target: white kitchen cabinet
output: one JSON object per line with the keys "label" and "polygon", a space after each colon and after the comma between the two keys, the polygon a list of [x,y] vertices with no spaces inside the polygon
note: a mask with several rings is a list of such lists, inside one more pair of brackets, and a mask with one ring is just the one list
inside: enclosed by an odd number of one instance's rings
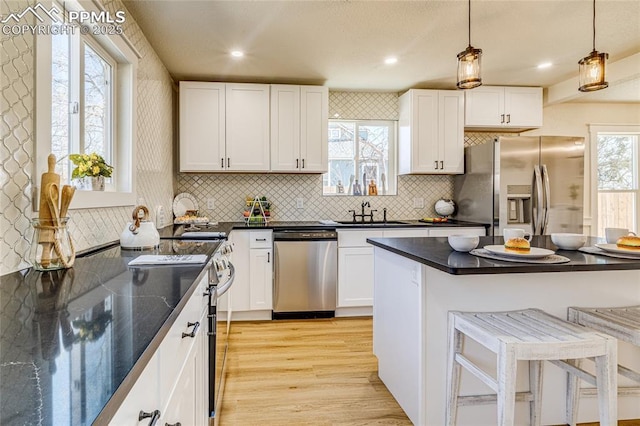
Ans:
{"label": "white kitchen cabinet", "polygon": [[430,229],[428,236],[433,237],[445,237],[451,235],[471,235],[484,236],[486,235],[486,231],[484,227],[471,227],[467,228],[455,227],[442,227],[444,228]]}
{"label": "white kitchen cabinet", "polygon": [[521,129],[541,127],[543,122],[543,99],[542,88],[536,87],[512,87],[490,86],[481,86],[465,92],[465,127],[484,129],[492,128],[499,129]]}
{"label": "white kitchen cabinet", "polygon": [[232,316],[232,320],[258,320],[271,318],[273,283],[273,243],[271,230],[235,230],[230,233],[230,240],[233,244],[233,261],[236,271],[234,283],[230,290],[230,296]]}
{"label": "white kitchen cabinet", "polygon": [[202,399],[202,394],[197,394],[196,379],[200,373],[201,366],[198,363],[198,351],[192,350],[188,356],[171,395],[166,407],[163,411],[161,424],[174,425],[178,423],[185,425],[193,425],[204,424],[202,417],[202,411],[198,412],[198,406],[202,407],[202,404],[198,404],[197,400]]}
{"label": "white kitchen cabinet", "polygon": [[400,113],[399,120],[399,174],[459,174],[464,172],[464,94],[458,91],[436,90],[424,90],[412,89],[401,96],[399,102]]}
{"label": "white kitchen cabinet", "polygon": [[269,85],[263,84],[226,84],[226,171],[269,171],[270,167],[269,160]]}
{"label": "white kitchen cabinet", "polygon": [[196,82],[180,82],[180,172],[212,172],[219,171],[242,172],[260,172],[269,171],[270,166],[269,161],[269,85],[257,84],[235,84]]}
{"label": "white kitchen cabinet", "polygon": [[271,171],[283,172],[321,173],[326,172],[328,165],[328,88],[320,86],[271,85]]}
{"label": "white kitchen cabinet", "polygon": [[158,358],[157,352],[151,359],[137,379],[135,383],[113,417],[109,424],[115,426],[139,426],[138,416],[141,411],[151,413],[161,408],[160,397],[159,378],[160,374]]}
{"label": "white kitchen cabinet", "polygon": [[224,169],[226,156],[225,145],[225,83],[195,82],[184,82],[179,83],[179,136],[180,140],[179,149],[179,156],[180,172],[220,171]]}

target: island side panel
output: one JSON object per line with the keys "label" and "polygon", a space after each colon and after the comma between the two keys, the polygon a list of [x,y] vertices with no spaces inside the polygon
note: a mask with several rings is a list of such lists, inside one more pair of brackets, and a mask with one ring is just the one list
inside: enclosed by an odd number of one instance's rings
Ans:
{"label": "island side panel", "polygon": [[[423,285],[426,292],[425,319],[426,350],[423,354],[423,367],[428,378],[423,400],[426,425],[444,425],[446,397],[447,312],[452,310],[465,311],[499,311],[538,308],[561,318],[566,318],[568,306],[610,307],[640,304],[640,270],[509,274],[469,275],[461,276],[449,274],[421,264]],[[565,420],[566,375],[559,369],[545,362],[542,419],[542,424],[563,424]],[[496,425],[496,411],[495,405],[459,407],[458,425],[481,426]],[[472,359],[495,376],[495,355],[468,339],[464,349]],[[619,397],[619,415],[621,419],[640,418],[640,396]],[[597,399],[582,397],[578,422],[593,422],[598,420]],[[461,394],[490,393],[489,389],[468,374],[463,371]],[[620,344],[619,359],[629,365],[639,368],[640,349]],[[528,390],[527,362],[519,362],[518,367],[518,391]],[[527,424],[529,414],[528,403],[518,403],[516,409],[516,424]]]}
{"label": "island side panel", "polygon": [[378,375],[414,424],[423,424],[420,401],[422,392],[425,388],[425,379],[422,373],[423,335],[424,313],[422,297],[423,291],[421,265],[408,259],[393,254],[385,250],[376,247],[374,251],[375,255],[375,267],[373,321],[373,351],[378,359]]}

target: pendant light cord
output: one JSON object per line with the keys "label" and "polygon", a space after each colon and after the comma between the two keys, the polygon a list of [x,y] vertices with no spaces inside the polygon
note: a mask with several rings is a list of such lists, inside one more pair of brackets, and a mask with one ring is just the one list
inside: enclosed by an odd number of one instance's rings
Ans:
{"label": "pendant light cord", "polygon": [[597,50],[596,49],[595,47],[596,31],[596,4],[595,0],[593,0],[593,51]]}
{"label": "pendant light cord", "polygon": [[[470,41],[471,39],[471,34],[470,36],[471,30],[471,9],[470,11],[471,0],[469,0],[468,3],[468,42],[469,48],[471,45]],[[594,47],[595,45],[595,27],[594,29]],[[594,26],[595,24],[595,11],[594,13]],[[595,9],[595,0],[594,1],[594,11]]]}

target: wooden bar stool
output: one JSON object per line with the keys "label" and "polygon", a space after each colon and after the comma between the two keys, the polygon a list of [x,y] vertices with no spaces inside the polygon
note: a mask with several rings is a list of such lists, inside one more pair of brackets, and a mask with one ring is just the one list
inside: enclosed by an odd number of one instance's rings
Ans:
{"label": "wooden bar stool", "polygon": [[[606,308],[591,308],[569,307],[568,312],[568,320],[607,334],[636,346],[640,347],[640,306],[632,306],[630,307]],[[580,393],[579,382],[569,376],[568,391],[568,422],[572,425],[576,425]],[[640,373],[618,364],[617,373],[640,384]],[[628,388],[620,388],[619,392],[631,390]]]}
{"label": "wooden bar stool", "polygon": [[[570,374],[597,386],[601,426],[617,426],[617,377],[615,370],[617,359],[617,349],[616,340],[610,336],[593,331],[550,315],[538,309],[526,309],[521,311],[480,313],[464,312],[449,312],[449,335],[446,422],[448,426],[455,426],[458,405],[471,405],[497,401],[497,424],[501,426],[513,425],[515,412],[517,360],[529,360],[529,371],[530,391],[518,394],[525,400],[530,402],[530,425],[540,425],[541,409],[543,361],[548,361],[565,370]],[[495,379],[481,369],[463,354],[463,343],[465,335],[497,354],[497,378]],[[493,390],[498,395],[481,395],[459,396],[461,365]],[[593,356],[597,366],[596,377],[578,368],[572,360]]]}

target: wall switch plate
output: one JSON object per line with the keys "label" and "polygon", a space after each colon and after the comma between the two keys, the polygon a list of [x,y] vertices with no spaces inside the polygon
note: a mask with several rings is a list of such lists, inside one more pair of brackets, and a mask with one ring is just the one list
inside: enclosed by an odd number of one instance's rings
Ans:
{"label": "wall switch plate", "polygon": [[299,209],[303,209],[304,207],[304,199],[302,198],[297,198],[296,201],[296,208]]}
{"label": "wall switch plate", "polygon": [[156,228],[159,229],[163,228],[165,225],[165,220],[166,220],[164,207],[160,205],[156,207],[156,214],[155,218]]}
{"label": "wall switch plate", "polygon": [[213,210],[215,206],[215,203],[213,198],[207,198],[206,201],[207,205],[207,209],[209,210]]}
{"label": "wall switch plate", "polygon": [[417,209],[425,208],[424,207],[424,198],[420,198],[422,197],[418,198],[414,198],[413,201],[413,207]]}

